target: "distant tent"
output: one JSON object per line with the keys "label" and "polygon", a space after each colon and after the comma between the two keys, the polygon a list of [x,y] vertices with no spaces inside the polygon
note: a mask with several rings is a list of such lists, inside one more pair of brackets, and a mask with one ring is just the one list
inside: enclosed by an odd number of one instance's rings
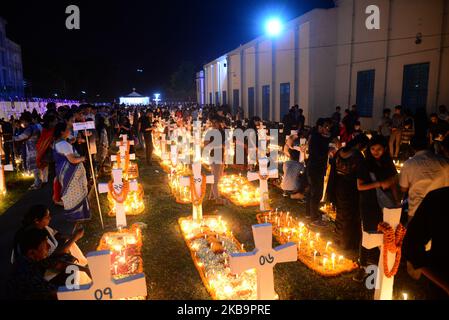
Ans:
{"label": "distant tent", "polygon": [[131,105],[149,105],[150,103],[150,98],[148,97],[142,96],[141,94],[137,93],[135,88],[134,88],[132,93],[124,97],[120,97],[120,104]]}

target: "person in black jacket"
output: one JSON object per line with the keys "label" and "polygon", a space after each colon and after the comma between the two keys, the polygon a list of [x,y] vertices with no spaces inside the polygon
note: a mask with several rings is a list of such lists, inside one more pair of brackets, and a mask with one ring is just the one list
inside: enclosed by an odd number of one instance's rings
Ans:
{"label": "person in black jacket", "polygon": [[[408,262],[408,269],[409,273],[413,278],[418,279],[423,274],[436,285],[436,298],[449,299],[449,231],[449,216],[443,205],[449,197],[449,187],[429,192],[416,212],[414,217],[409,224],[407,228],[407,232],[403,244],[403,253]],[[425,249],[431,240],[431,247],[429,251]]]}
{"label": "person in black jacket", "polygon": [[330,132],[332,124],[331,120],[322,118],[317,121],[316,127],[312,131],[309,141],[309,158],[307,163],[306,174],[308,183],[310,186],[307,198],[306,216],[312,220],[312,224],[316,226],[323,226],[324,224],[321,218],[321,214],[319,210],[319,205],[323,195],[324,181],[324,177],[326,173],[330,148],[331,138]]}

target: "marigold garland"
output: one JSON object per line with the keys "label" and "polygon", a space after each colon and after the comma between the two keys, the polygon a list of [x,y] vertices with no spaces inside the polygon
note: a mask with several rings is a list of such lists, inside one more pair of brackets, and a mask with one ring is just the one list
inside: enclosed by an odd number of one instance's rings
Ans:
{"label": "marigold garland", "polygon": [[201,195],[197,194],[195,185],[194,176],[190,176],[190,183],[191,199],[193,206],[197,206],[201,205],[204,199],[206,192],[206,182],[207,184],[206,178],[203,174],[201,177],[202,178],[201,191]]}
{"label": "marigold garland", "polygon": [[[388,278],[394,277],[397,274],[401,259],[402,249],[402,243],[406,233],[406,228],[401,224],[399,224],[395,232],[387,222],[383,222],[378,225],[378,231],[384,233],[383,242],[383,264],[385,276]],[[396,254],[394,263],[393,268],[389,271],[388,262],[388,252]]]}
{"label": "marigold garland", "polygon": [[125,180],[124,182],[123,180],[123,187],[120,193],[118,194],[116,193],[113,185],[113,181],[111,181],[108,183],[109,195],[118,203],[123,204],[126,200],[127,199],[130,188],[130,186],[129,182]]}

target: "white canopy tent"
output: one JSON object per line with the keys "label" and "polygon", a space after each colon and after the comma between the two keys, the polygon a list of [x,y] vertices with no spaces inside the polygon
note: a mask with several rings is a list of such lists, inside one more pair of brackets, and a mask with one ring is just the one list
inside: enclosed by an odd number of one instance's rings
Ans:
{"label": "white canopy tent", "polygon": [[150,103],[150,98],[148,97],[143,96],[136,92],[134,88],[133,91],[133,92],[127,96],[123,97],[120,97],[120,104],[131,105],[149,105]]}

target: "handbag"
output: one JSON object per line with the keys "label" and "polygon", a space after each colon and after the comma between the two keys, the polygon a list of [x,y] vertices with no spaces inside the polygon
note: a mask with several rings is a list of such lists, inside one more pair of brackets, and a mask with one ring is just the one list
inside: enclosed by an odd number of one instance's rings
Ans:
{"label": "handbag", "polygon": [[[398,207],[398,206],[394,200],[392,195],[391,192],[387,192],[383,190],[380,188],[376,188],[376,192],[377,200],[378,204],[381,209],[385,209],[385,208],[389,209],[393,209]],[[374,173],[370,172],[370,176],[373,182],[378,182]]]}

